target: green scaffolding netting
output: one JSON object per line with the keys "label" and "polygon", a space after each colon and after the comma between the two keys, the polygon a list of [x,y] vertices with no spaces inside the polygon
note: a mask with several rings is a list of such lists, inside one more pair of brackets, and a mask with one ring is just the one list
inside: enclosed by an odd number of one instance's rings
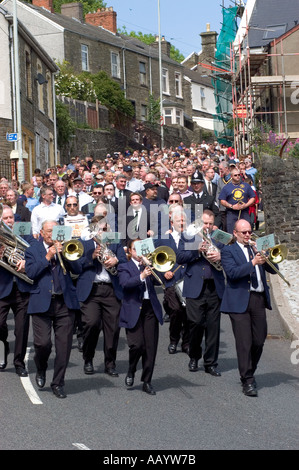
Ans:
{"label": "green scaffolding netting", "polygon": [[[228,144],[232,142],[233,138],[233,130],[226,127],[232,116],[232,88],[231,81],[229,80],[224,72],[214,71],[212,78],[213,80],[214,92],[216,104],[216,114],[214,117],[214,132],[217,138],[220,143]],[[236,18],[238,9],[238,7],[232,7],[228,8],[223,8],[223,24],[217,41],[215,57],[215,67],[224,69],[230,72],[231,68],[230,55],[230,44],[234,41],[238,27]]]}

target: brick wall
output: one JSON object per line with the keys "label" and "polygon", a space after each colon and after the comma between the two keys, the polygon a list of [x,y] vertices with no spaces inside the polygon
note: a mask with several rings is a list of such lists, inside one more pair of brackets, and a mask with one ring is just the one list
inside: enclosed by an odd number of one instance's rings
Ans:
{"label": "brick wall", "polygon": [[280,243],[288,245],[288,259],[292,260],[299,259],[299,187],[298,183],[299,177],[299,159],[288,157],[282,159],[278,156],[261,156],[261,162],[262,192],[263,194],[266,234],[274,233],[279,237]]}

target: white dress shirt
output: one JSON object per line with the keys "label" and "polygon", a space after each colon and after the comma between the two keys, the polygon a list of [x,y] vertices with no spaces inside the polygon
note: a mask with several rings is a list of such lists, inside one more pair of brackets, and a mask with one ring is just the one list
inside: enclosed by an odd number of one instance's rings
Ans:
{"label": "white dress shirt", "polygon": [[[258,286],[257,288],[253,288],[251,284],[250,289],[252,291],[258,292],[262,292],[264,291],[264,287],[262,282],[261,277],[260,271],[258,265],[256,265],[255,268],[256,273],[258,282]],[[237,242],[240,247],[242,250],[248,262],[250,261],[248,251],[246,247],[242,244],[238,242]]]}
{"label": "white dress shirt", "polygon": [[[144,279],[141,278],[141,272],[140,274],[140,279],[144,284],[145,282],[145,289],[143,298],[145,299],[149,299],[149,293],[147,287],[146,278]],[[135,264],[138,269],[139,270],[140,270],[140,266],[139,262],[132,258],[132,260]]]}
{"label": "white dress shirt", "polygon": [[47,220],[54,220],[58,222],[60,217],[64,217],[65,211],[62,206],[54,203],[47,205],[42,202],[32,210],[31,216],[32,232],[34,234],[39,234],[42,226],[42,223]]}

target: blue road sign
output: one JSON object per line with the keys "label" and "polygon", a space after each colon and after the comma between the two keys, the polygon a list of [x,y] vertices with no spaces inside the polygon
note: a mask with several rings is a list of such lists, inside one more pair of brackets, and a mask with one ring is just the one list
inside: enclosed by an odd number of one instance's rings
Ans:
{"label": "blue road sign", "polygon": [[7,141],[12,142],[14,142],[18,140],[18,134],[16,133],[7,133],[6,136]]}

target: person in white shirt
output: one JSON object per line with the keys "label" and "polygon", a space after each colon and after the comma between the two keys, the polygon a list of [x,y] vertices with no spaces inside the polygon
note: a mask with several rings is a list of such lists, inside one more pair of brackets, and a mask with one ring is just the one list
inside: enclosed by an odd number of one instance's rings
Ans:
{"label": "person in white shirt", "polygon": [[73,195],[77,197],[79,204],[79,210],[86,204],[94,202],[93,201],[93,197],[89,195],[85,192],[83,190],[84,182],[82,178],[80,177],[76,177],[73,181],[73,190],[69,192],[69,195]]}
{"label": "person in white shirt", "polygon": [[126,189],[127,189],[133,192],[139,192],[144,190],[144,186],[141,180],[134,177],[133,176],[133,170],[132,166],[126,164],[123,168],[123,173],[127,179],[126,184]]}
{"label": "person in white shirt", "polygon": [[60,217],[64,217],[65,211],[62,206],[57,204],[53,203],[54,195],[52,188],[48,187],[42,187],[40,191],[41,203],[33,209],[31,215],[32,233],[34,238],[38,239],[41,231],[43,221],[52,220],[58,222]]}

